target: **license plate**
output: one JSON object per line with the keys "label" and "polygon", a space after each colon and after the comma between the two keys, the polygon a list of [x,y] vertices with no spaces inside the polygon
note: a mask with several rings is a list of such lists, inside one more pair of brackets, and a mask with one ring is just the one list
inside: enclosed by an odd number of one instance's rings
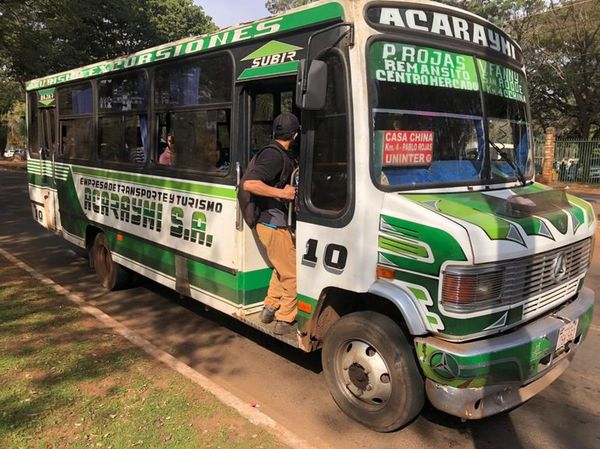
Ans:
{"label": "license plate", "polygon": [[557,342],[556,349],[563,347],[567,343],[575,339],[578,324],[578,320],[575,320],[565,325],[560,329]]}

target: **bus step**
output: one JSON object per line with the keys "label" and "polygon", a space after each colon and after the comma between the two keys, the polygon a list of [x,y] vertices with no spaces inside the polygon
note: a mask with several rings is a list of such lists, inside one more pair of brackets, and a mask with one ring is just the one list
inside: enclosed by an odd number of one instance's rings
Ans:
{"label": "bus step", "polygon": [[297,331],[293,331],[288,333],[284,335],[277,335],[273,333],[275,322],[265,324],[260,321],[260,310],[255,313],[247,315],[235,315],[239,320],[269,335],[294,347],[299,347]]}

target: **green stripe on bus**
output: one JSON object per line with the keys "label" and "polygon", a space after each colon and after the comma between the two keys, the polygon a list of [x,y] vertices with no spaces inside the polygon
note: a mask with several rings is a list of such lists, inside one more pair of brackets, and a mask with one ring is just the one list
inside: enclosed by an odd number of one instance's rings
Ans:
{"label": "green stripe on bus", "polygon": [[29,171],[28,176],[28,182],[33,185],[43,188],[48,187],[54,187],[54,183],[51,177],[39,174],[35,174]]}
{"label": "green stripe on bus", "polygon": [[84,79],[137,67],[145,66],[155,62],[176,59],[184,56],[201,54],[207,51],[222,47],[228,47],[241,43],[245,45],[253,38],[260,39],[278,35],[285,32],[324,22],[343,19],[344,13],[342,5],[336,2],[332,2],[294,12],[261,20],[235,28],[225,29],[209,35],[191,37],[186,39],[142,50],[131,55],[101,62],[40,78],[32,80],[26,83],[26,90],[30,91],[49,86],[53,86],[80,79]]}
{"label": "green stripe on bus", "polygon": [[[191,285],[210,292],[238,304],[252,304],[263,300],[266,294],[272,270],[268,269],[245,273],[241,272],[234,275],[212,267],[197,261],[189,260],[187,265],[190,284]],[[259,279],[261,282],[254,282]],[[251,282],[247,282],[250,278]]]}
{"label": "green stripe on bus", "polygon": [[[270,268],[234,274],[195,260],[188,259],[187,263],[190,285],[212,293],[237,304],[258,302],[263,299],[269,284],[271,273]],[[175,254],[171,251],[154,245],[132,236],[124,236],[121,240],[117,239],[118,230],[106,230],[106,235],[113,251],[122,256],[135,261],[146,267],[171,277],[176,277]]]}
{"label": "green stripe on bus", "polygon": [[583,210],[587,216],[588,222],[588,226],[592,226],[594,222],[594,211],[591,204],[577,197],[572,195],[568,195],[569,202]]}
{"label": "green stripe on bus", "polygon": [[216,282],[227,286],[233,289],[244,290],[252,290],[268,286],[270,279],[272,270],[268,268],[249,272],[240,272],[233,274],[227,272],[200,262],[199,261],[189,260],[188,267],[190,272],[200,277],[213,279]]}
{"label": "green stripe on bus", "polygon": [[200,194],[223,199],[236,200],[236,193],[234,187],[228,188],[210,185],[203,185],[177,180],[165,178],[155,178],[147,176],[120,172],[115,172],[99,169],[78,166],[73,168],[73,172],[77,174],[92,176],[109,180],[120,181],[172,190],[182,191],[191,193]]}
{"label": "green stripe on bus", "polygon": [[84,212],[79,201],[72,177],[68,175],[67,180],[63,181],[57,182],[57,192],[59,203],[59,212],[61,219],[61,225],[70,233],[84,238],[88,222]]}
{"label": "green stripe on bus", "polygon": [[109,242],[112,251],[122,256],[133,260],[147,267],[160,272],[171,277],[175,277],[175,257],[172,252],[147,244],[144,242],[130,237],[126,237],[121,240],[117,240],[118,231],[106,230],[105,233]]}
{"label": "green stripe on bus", "polygon": [[404,254],[426,258],[430,255],[429,254],[426,247],[415,243],[382,236],[379,236],[379,247],[386,250],[391,251],[398,254]]}

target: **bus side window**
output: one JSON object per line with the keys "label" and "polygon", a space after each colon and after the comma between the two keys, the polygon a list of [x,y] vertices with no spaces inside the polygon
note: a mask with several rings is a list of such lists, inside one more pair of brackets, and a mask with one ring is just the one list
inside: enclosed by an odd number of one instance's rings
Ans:
{"label": "bus side window", "polygon": [[35,158],[39,157],[41,145],[40,139],[41,115],[38,106],[38,92],[30,92],[28,95],[28,105],[29,109],[28,120],[28,147],[29,155]]}
{"label": "bus side window", "polygon": [[328,66],[327,94],[324,108],[314,113],[312,121],[314,129],[314,135],[311,174],[311,187],[308,193],[313,207],[328,212],[341,212],[346,206],[348,199],[348,169],[348,116],[346,104],[347,99],[345,66],[342,58],[337,52],[333,51],[326,55],[324,59]]}
{"label": "bus side window", "polygon": [[99,114],[98,127],[99,144],[98,153],[100,160],[104,161],[143,164],[147,161],[149,141],[148,137],[147,90],[148,83],[145,71],[141,70],[129,74],[116,76],[100,80],[98,86],[98,110]]}
{"label": "bus side window", "polygon": [[60,142],[58,146],[58,156],[63,159],[89,159],[92,142],[92,85],[88,82],[76,85],[58,89],[59,118],[60,134]]}
{"label": "bus side window", "polygon": [[294,113],[299,117],[299,112],[294,109],[292,90],[285,86],[279,86],[276,91],[268,92],[261,92],[257,93],[252,96],[252,121],[250,143],[250,150],[249,159],[251,159],[259,150],[268,145],[272,138],[272,124],[275,117],[283,112],[290,112]]}
{"label": "bus side window", "polygon": [[270,142],[272,135],[272,124],[275,114],[275,95],[272,93],[259,93],[253,97],[253,106],[252,121],[251,136],[250,159],[262,148]]}
{"label": "bus side window", "polygon": [[[195,111],[180,111],[157,114],[158,130],[158,164],[168,165],[178,168],[193,169],[204,172],[220,173],[229,170],[229,129],[230,115],[229,110],[199,110]],[[167,139],[170,134],[174,142],[174,158],[161,158],[162,153],[167,150]],[[226,141],[227,147],[222,143]]]}
{"label": "bus side window", "polygon": [[[233,67],[230,55],[220,54],[184,64],[170,64],[155,70],[155,103],[157,126],[157,151],[156,162],[160,165],[168,165],[176,168],[197,171],[210,174],[223,175],[229,171],[230,163],[230,133]],[[170,134],[173,140],[173,156],[161,157],[167,147],[167,138]]]}

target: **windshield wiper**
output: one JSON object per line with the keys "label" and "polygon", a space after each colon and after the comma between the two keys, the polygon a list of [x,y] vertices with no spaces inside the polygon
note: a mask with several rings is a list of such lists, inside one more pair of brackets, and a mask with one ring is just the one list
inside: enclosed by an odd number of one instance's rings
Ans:
{"label": "windshield wiper", "polygon": [[520,182],[524,185],[526,185],[526,180],[524,175],[519,166],[515,162],[509,154],[501,148],[495,143],[490,141],[489,143],[496,151],[500,155],[502,159],[506,161],[515,171]]}

